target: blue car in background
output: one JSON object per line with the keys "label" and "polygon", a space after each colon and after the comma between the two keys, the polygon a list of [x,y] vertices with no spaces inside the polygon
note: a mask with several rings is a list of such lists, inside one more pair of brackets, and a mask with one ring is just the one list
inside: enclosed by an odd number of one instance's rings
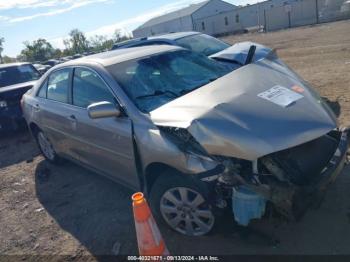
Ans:
{"label": "blue car in background", "polygon": [[0,132],[16,130],[20,128],[21,126],[25,126],[25,122],[22,116],[22,112],[20,102],[23,94],[33,87],[36,81],[40,78],[41,74],[37,71],[33,65],[28,63],[14,63],[10,64],[4,64],[0,65]]}
{"label": "blue car in background", "polygon": [[173,33],[155,36],[150,37],[140,38],[129,40],[122,42],[114,44],[112,50],[123,48],[127,48],[144,46],[155,45],[168,45],[179,46],[190,50],[199,53],[209,56],[224,50],[232,46],[218,39],[208,35],[202,33],[196,32],[180,32],[178,33]]}
{"label": "blue car in background", "polygon": [[254,62],[267,57],[272,57],[276,56],[275,50],[260,44],[252,42],[240,42],[230,45],[217,38],[198,32],[181,32],[133,39],[122,42],[115,43],[112,50],[145,46],[158,45],[166,45],[179,46],[197,53],[207,56],[212,59],[219,61],[225,64],[235,64],[237,68],[250,62]]}

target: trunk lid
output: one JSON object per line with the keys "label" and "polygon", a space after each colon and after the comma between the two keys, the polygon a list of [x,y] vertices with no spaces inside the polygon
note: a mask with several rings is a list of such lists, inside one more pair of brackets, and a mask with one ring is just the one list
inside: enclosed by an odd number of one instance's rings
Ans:
{"label": "trunk lid", "polygon": [[25,93],[30,89],[33,87],[36,82],[37,81],[29,81],[31,82],[27,82],[9,86],[3,87],[0,88],[0,100],[4,100],[7,102],[8,106],[15,106],[19,105],[19,103],[24,93]]}

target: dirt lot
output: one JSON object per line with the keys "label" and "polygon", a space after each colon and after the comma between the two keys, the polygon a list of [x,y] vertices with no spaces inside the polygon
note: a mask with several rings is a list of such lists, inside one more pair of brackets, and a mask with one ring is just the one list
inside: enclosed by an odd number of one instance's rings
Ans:
{"label": "dirt lot", "polygon": [[[15,254],[19,255],[38,254],[61,254],[70,255],[74,259],[81,258],[95,260],[98,255],[118,254],[136,254],[137,250],[133,220],[129,199],[132,192],[119,185],[71,163],[67,163],[59,167],[48,164],[39,154],[35,145],[26,133],[9,135],[0,138],[0,254]],[[331,186],[321,206],[308,212],[301,222],[289,223],[268,219],[254,223],[250,230],[241,230],[234,226],[231,219],[221,223],[215,233],[209,236],[194,239],[181,236],[166,229],[162,229],[171,254],[350,254],[350,166],[346,166],[336,183]],[[226,41],[233,42],[251,40],[277,48],[280,56],[304,78],[314,86],[321,94],[329,99],[342,124],[350,124],[350,21],[346,21],[271,33],[225,37]]]}

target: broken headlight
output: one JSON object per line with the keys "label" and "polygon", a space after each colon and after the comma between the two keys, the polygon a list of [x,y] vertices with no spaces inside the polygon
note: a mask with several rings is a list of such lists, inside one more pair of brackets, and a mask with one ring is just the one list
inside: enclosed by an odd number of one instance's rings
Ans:
{"label": "broken headlight", "polygon": [[183,128],[169,127],[159,127],[160,130],[165,133],[172,143],[173,142],[181,151],[193,154],[204,156],[208,156],[208,155],[204,149],[193,137],[187,130]]}

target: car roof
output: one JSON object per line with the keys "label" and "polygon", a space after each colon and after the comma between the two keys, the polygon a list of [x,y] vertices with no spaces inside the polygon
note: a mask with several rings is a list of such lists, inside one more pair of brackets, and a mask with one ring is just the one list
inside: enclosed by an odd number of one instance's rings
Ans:
{"label": "car roof", "polygon": [[4,64],[0,64],[0,69],[3,68],[18,66],[25,65],[30,65],[30,63],[24,62],[19,62],[17,63],[12,63]]}
{"label": "car roof", "polygon": [[131,44],[137,44],[141,42],[146,42],[152,40],[169,40],[174,41],[185,37],[195,35],[200,34],[202,33],[190,31],[188,32],[181,32],[165,34],[158,35],[147,37],[140,38],[136,38],[120,42],[114,44],[115,47],[122,47]]}
{"label": "car roof", "polygon": [[161,39],[176,40],[185,37],[198,34],[202,34],[198,32],[189,31],[191,32],[180,32],[165,34],[152,36],[147,38],[149,40],[157,39]]}
{"label": "car roof", "polygon": [[82,63],[89,63],[93,62],[98,63],[106,67],[112,65],[131,60],[143,57],[157,54],[165,52],[178,50],[182,50],[183,48],[175,46],[159,45],[152,45],[154,46],[132,47],[134,48],[120,49],[114,50],[101,53],[84,57],[64,63],[65,66],[69,65],[70,66],[78,65]]}

